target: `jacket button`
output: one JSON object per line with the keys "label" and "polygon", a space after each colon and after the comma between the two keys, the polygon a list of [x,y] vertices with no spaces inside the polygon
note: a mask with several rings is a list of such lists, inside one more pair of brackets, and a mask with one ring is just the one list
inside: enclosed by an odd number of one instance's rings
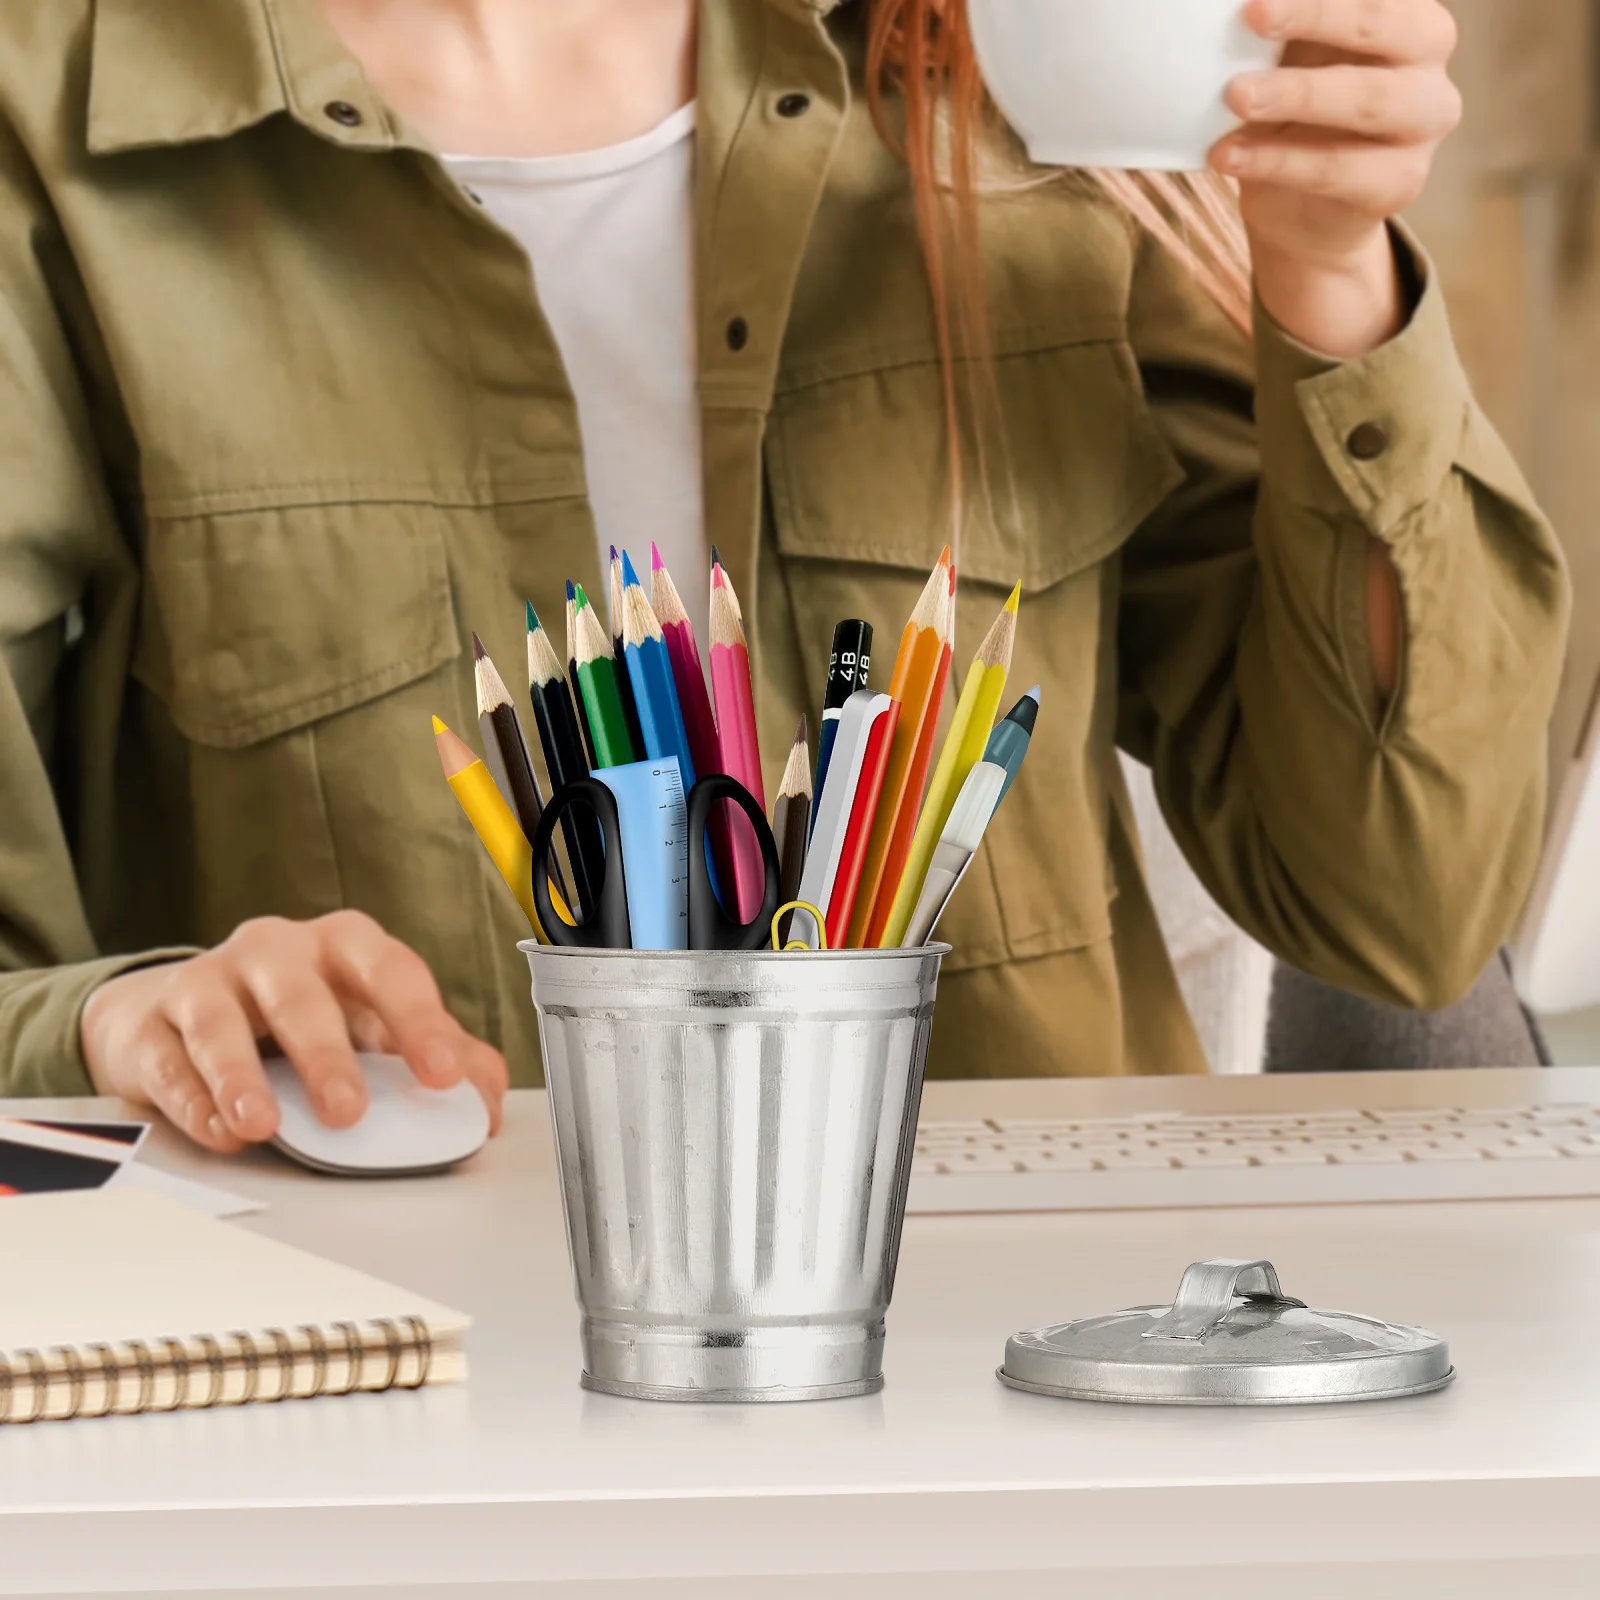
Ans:
{"label": "jacket button", "polygon": [[776,107],[779,116],[791,119],[801,116],[810,108],[810,97],[803,93],[793,92],[784,94],[777,102]]}
{"label": "jacket button", "polygon": [[1391,441],[1388,431],[1379,423],[1369,422],[1358,425],[1351,433],[1347,441],[1347,450],[1354,459],[1364,462],[1371,462],[1380,458],[1388,451]]}
{"label": "jacket button", "polygon": [[749,338],[749,328],[746,319],[742,317],[735,317],[727,324],[726,339],[729,349],[735,352],[740,352],[747,346]]}
{"label": "jacket button", "polygon": [[334,100],[325,105],[324,112],[329,119],[343,126],[352,128],[360,126],[363,122],[363,116],[359,109],[349,102],[342,100]]}

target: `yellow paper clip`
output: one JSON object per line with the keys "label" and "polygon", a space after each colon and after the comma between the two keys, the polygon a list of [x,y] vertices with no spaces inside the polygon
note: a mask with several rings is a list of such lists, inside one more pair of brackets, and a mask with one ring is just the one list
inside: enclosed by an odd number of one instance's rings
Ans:
{"label": "yellow paper clip", "polygon": [[779,907],[772,918],[771,931],[772,950],[786,953],[792,951],[810,951],[811,947],[804,940],[793,940],[788,945],[780,947],[779,936],[779,923],[786,913],[795,910],[805,910],[814,917],[818,931],[821,952],[828,949],[825,917],[814,904],[801,900],[794,900]]}

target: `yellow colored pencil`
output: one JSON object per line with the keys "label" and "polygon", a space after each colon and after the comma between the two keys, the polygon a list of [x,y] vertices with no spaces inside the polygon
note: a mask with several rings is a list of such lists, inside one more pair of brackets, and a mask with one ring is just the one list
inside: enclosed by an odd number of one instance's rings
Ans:
{"label": "yellow colored pencil", "polygon": [[1012,655],[1020,596],[1018,583],[979,648],[970,667],[918,821],[911,847],[879,948],[898,948],[915,910],[932,856],[958,795],[973,767],[982,760],[999,708]]}
{"label": "yellow colored pencil", "polygon": [[[540,942],[549,943],[540,925],[532,895],[532,853],[530,844],[483,761],[436,716],[432,719],[436,744],[447,781],[494,864],[522,908]],[[552,884],[552,903],[563,920],[572,923],[572,916]]]}

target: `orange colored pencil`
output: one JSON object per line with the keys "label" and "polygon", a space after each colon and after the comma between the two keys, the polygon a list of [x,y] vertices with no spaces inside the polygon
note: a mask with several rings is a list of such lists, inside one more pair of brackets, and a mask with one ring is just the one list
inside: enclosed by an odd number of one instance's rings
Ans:
{"label": "orange colored pencil", "polygon": [[949,681],[952,660],[956,609],[956,572],[953,566],[949,573],[949,588],[944,639],[906,784],[904,794],[884,862],[881,879],[863,941],[864,948],[880,948],[909,855],[930,770],[941,709]]}
{"label": "orange colored pencil", "polygon": [[939,678],[939,665],[945,654],[953,573],[950,561],[950,546],[946,545],[904,629],[888,693],[899,710],[848,933],[848,946],[858,948],[872,943],[870,931],[902,809],[920,806],[920,788],[912,795],[909,781]]}

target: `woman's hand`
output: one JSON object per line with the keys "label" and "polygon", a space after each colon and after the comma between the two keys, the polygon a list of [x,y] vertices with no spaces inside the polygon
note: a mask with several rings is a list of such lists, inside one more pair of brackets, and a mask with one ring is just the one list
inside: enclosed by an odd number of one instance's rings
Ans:
{"label": "woman's hand", "polygon": [[222,946],[186,961],[138,970],[103,984],[84,1008],[80,1030],[83,1055],[98,1092],[159,1109],[181,1130],[208,1149],[228,1153],[273,1136],[280,1116],[260,1060],[259,1041],[270,1037],[304,1078],[320,1118],[332,1127],[350,1126],[366,1111],[367,1097],[356,1049],[400,1053],[423,1084],[442,1089],[467,1078],[480,1090],[497,1132],[508,1078],[502,1055],[469,1035],[448,1013],[425,961],[360,912],[341,911],[309,923],[270,918],[244,923]]}
{"label": "woman's hand", "polygon": [[1365,354],[1398,333],[1406,315],[1387,223],[1418,199],[1438,148],[1460,121],[1461,99],[1446,70],[1458,39],[1454,18],[1438,0],[1248,0],[1244,20],[1257,33],[1286,43],[1281,67],[1240,77],[1229,89],[1229,104],[1246,126],[1218,143],[1212,157],[1216,169],[1239,180],[1243,215],[1253,249],[1258,293],[1270,314],[1292,335],[1320,351],[1343,358]]}

